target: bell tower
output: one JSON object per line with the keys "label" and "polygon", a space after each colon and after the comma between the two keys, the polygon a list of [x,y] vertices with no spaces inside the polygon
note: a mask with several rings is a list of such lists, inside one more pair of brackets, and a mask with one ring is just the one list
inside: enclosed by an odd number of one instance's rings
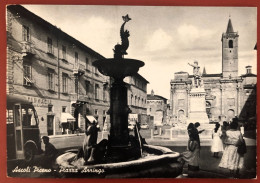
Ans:
{"label": "bell tower", "polygon": [[229,19],[226,32],[222,34],[222,40],[221,38],[222,44],[222,68],[223,78],[233,78],[238,76],[238,36],[239,38],[238,32],[234,32],[232,24],[230,17]]}

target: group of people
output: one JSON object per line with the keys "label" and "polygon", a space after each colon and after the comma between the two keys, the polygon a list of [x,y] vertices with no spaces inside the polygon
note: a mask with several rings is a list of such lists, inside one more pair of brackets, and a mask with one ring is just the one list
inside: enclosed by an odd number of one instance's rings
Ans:
{"label": "group of people", "polygon": [[219,152],[223,152],[223,154],[220,162],[219,165],[220,168],[225,168],[230,170],[230,172],[231,176],[236,178],[239,177],[239,170],[243,167],[244,161],[244,155],[246,152],[246,146],[241,132],[239,129],[239,125],[237,120],[233,118],[233,120],[229,125],[227,122],[223,122],[223,124],[221,128],[219,123],[217,123],[213,132],[212,138],[213,138],[211,149],[214,155],[213,156],[218,158],[218,154]]}
{"label": "group of people", "polygon": [[[212,143],[211,150],[214,158],[218,158],[221,151],[223,154],[218,167],[229,169],[231,176],[235,178],[239,176],[239,170],[243,167],[244,159],[244,154],[246,153],[246,149],[245,142],[239,128],[238,122],[235,118],[231,123],[223,122],[223,125],[216,123],[215,127],[212,132]],[[205,130],[197,130],[201,123],[197,122],[195,124],[191,123],[188,125],[187,129],[189,137],[188,143],[187,150],[181,154],[180,162],[188,164],[188,171],[194,171],[199,170],[200,150],[201,147],[200,142],[199,134]]]}

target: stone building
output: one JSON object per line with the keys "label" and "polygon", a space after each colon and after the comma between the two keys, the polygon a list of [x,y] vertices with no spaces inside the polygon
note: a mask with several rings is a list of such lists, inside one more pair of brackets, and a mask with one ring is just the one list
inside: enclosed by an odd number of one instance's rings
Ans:
{"label": "stone building", "polygon": [[147,85],[149,82],[143,77],[139,74],[138,73],[133,76],[126,77],[124,80],[127,84],[128,90],[128,105],[132,112],[130,113],[129,118],[133,118],[139,122],[141,122],[142,123],[147,121],[147,106],[146,108],[147,100]]}
{"label": "stone building", "polygon": [[[240,121],[244,121],[244,122],[256,117],[256,90],[257,76],[251,72],[251,66],[247,66],[245,75],[238,76],[238,51],[239,47],[238,42],[239,37],[238,32],[234,32],[231,19],[229,19],[226,32],[222,34],[222,73],[211,74],[207,74],[205,67],[201,76],[206,95],[205,96],[206,105],[205,103],[206,111],[209,121],[230,120],[234,117],[238,117]],[[193,86],[192,81],[195,75],[189,75],[189,73],[183,71],[174,73],[174,79],[170,83],[171,87],[170,94],[170,105],[172,116],[176,118],[177,121],[184,121],[190,117],[190,92]]]}
{"label": "stone building", "polygon": [[157,95],[155,95],[153,89],[150,94],[147,95],[147,115],[150,116],[151,121],[153,121],[153,124],[156,126],[161,126],[165,123],[167,123],[167,99],[161,96]]}
{"label": "stone building", "polygon": [[93,115],[102,127],[106,114],[109,107],[109,90],[110,82],[109,78],[100,74],[96,68],[92,66],[92,62],[98,59],[103,59],[104,57],[50,23],[19,5],[11,5],[7,7],[7,94],[24,97],[34,104],[40,120],[40,129],[41,135],[57,135],[61,134],[74,133],[77,129],[81,131],[85,129],[86,115]]}

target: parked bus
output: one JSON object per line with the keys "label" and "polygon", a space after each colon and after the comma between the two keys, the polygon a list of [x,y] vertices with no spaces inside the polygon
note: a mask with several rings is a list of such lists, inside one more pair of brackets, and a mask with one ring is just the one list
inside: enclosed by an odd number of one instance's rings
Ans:
{"label": "parked bus", "polygon": [[35,110],[33,104],[23,98],[15,96],[7,96],[7,106],[6,110],[7,126],[7,160],[16,159],[23,159],[27,161],[32,161],[35,155],[42,152],[41,147],[41,142],[38,117]]}

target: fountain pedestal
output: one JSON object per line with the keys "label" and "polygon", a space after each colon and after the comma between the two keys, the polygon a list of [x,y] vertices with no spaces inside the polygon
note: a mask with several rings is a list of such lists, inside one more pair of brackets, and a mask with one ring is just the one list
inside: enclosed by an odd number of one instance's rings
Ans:
{"label": "fountain pedestal", "polygon": [[104,59],[93,62],[93,65],[98,68],[99,72],[107,76],[111,76],[113,81],[110,94],[110,107],[109,111],[110,117],[110,121],[111,125],[109,139],[108,138],[109,144],[107,154],[107,162],[114,162],[125,161],[136,157],[136,151],[133,146],[131,146],[129,135],[128,124],[128,115],[131,111],[127,103],[127,90],[126,83],[122,80],[127,76],[131,76],[137,73],[140,67],[144,66],[144,62],[137,60],[133,59],[115,58],[108,59]]}
{"label": "fountain pedestal", "polygon": [[127,104],[127,100],[125,100],[127,97],[127,89],[124,82],[116,80],[112,85],[111,89],[110,112],[111,127],[109,141],[110,139],[110,145],[115,147],[116,146],[120,147],[123,146],[128,146],[129,140],[128,122],[127,124],[128,119],[128,114],[130,110]]}

